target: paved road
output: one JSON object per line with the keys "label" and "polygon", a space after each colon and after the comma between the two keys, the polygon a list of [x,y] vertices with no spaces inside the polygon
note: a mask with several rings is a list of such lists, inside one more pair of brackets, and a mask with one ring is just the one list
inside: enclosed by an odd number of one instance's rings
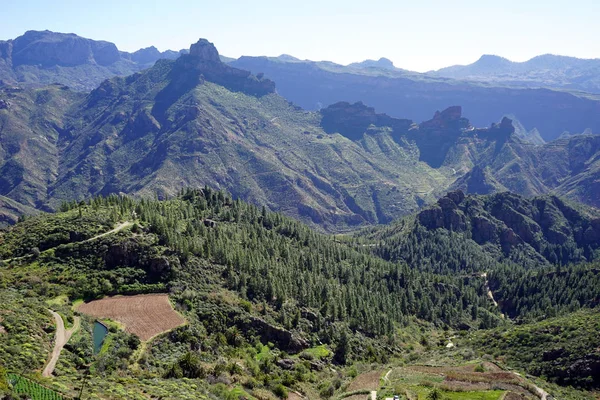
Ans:
{"label": "paved road", "polygon": [[49,310],[55,319],[56,325],[54,348],[52,352],[50,360],[43,371],[42,376],[47,377],[51,377],[61,352],[64,346],[68,341],[74,332],[78,330],[80,325],[80,320],[78,316],[74,316],[74,323],[72,328],[68,330],[65,330],[63,319],[59,314],[51,310]]}

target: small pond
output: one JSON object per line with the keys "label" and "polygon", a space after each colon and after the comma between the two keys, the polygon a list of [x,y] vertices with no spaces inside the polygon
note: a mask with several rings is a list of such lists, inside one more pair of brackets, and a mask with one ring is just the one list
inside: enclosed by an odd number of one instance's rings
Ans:
{"label": "small pond", "polygon": [[94,354],[98,354],[101,348],[105,338],[108,333],[108,328],[103,324],[97,321],[94,323],[93,332]]}

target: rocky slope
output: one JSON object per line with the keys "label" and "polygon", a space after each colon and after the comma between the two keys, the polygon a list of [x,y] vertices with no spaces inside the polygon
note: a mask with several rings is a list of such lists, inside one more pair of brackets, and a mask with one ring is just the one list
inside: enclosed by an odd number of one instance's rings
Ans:
{"label": "rocky slope", "polygon": [[458,190],[449,193],[414,216],[400,220],[387,226],[373,228],[364,232],[360,236],[372,242],[373,251],[384,258],[394,260],[403,260],[417,268],[444,273],[482,273],[488,271],[497,271],[508,266],[532,269],[560,264],[564,265],[600,259],[600,214],[597,210],[575,206],[554,196],[527,198],[508,192],[486,195],[467,195]]}
{"label": "rocky slope", "polygon": [[66,85],[76,90],[91,90],[98,86],[103,80],[118,75],[127,75],[151,66],[159,59],[173,59],[178,57],[181,52],[170,51],[160,52],[154,47],[139,50],[133,53],[119,51],[114,43],[83,38],[74,34],[67,34],[48,31],[29,31],[13,40],[0,41],[0,82],[11,85],[44,85],[56,83]]}

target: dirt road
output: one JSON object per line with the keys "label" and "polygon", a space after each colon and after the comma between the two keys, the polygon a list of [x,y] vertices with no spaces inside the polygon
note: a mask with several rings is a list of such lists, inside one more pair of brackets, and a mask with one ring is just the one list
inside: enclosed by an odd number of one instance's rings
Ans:
{"label": "dirt road", "polygon": [[78,316],[74,316],[74,323],[72,328],[68,330],[65,330],[63,319],[59,314],[51,310],[49,310],[56,322],[56,328],[54,346],[50,360],[43,371],[42,376],[47,377],[51,377],[61,352],[64,346],[68,341],[74,332],[78,331],[80,324],[80,320]]}

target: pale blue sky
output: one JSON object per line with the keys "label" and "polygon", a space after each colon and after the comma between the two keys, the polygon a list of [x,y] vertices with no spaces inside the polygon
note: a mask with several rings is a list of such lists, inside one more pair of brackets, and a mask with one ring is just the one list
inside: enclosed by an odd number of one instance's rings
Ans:
{"label": "pale blue sky", "polygon": [[161,1],[135,0],[1,0],[2,23],[0,27],[0,39],[14,38],[29,30],[48,30],[76,33],[84,37],[113,41],[121,50],[132,51],[153,45],[161,50],[187,48],[200,37],[213,41],[222,55],[237,57],[243,55],[276,55],[287,53],[303,59],[329,60],[344,64],[369,58],[388,57],[398,67],[420,71],[424,71],[450,65],[472,63],[483,54],[498,54],[515,61],[524,61],[536,55],[548,53],[600,59],[600,0],[506,0],[502,1],[480,0],[421,0],[417,1],[391,0],[300,0],[294,1],[278,0],[233,1],[227,0],[179,0]]}

